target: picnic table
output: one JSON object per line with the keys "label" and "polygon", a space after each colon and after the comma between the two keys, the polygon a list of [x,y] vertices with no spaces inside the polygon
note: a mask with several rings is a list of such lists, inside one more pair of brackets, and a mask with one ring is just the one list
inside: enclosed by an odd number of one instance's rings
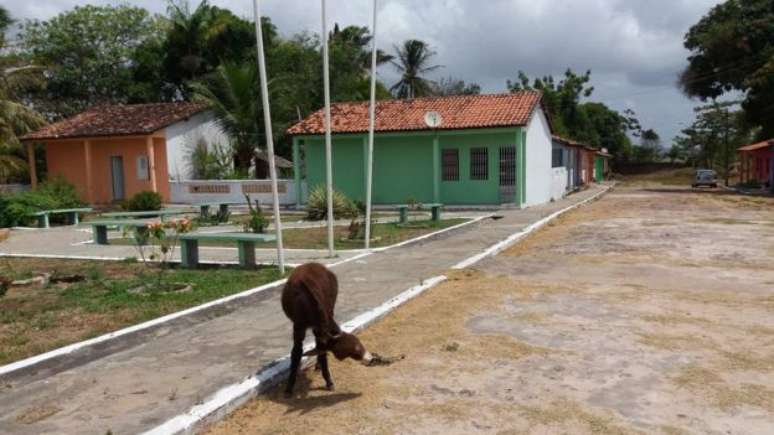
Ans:
{"label": "picnic table", "polygon": [[440,203],[429,203],[427,204],[418,204],[414,205],[404,204],[400,204],[395,206],[399,211],[400,217],[399,222],[403,224],[408,222],[408,209],[422,209],[429,208],[431,209],[432,219],[434,221],[440,221],[442,204]]}
{"label": "picnic table", "polygon": [[203,219],[208,217],[210,212],[210,208],[218,207],[220,213],[224,215],[229,212],[229,207],[232,205],[241,205],[245,203],[239,202],[234,202],[216,201],[214,202],[200,203],[193,206],[200,208],[200,215]]}
{"label": "picnic table", "polygon": [[186,268],[195,268],[199,263],[199,241],[215,241],[236,242],[238,247],[239,264],[243,267],[253,266],[256,264],[255,253],[255,242],[267,242],[276,240],[276,236],[271,234],[239,233],[231,232],[233,233],[188,233],[180,236],[181,262],[182,266]]}
{"label": "picnic table", "polygon": [[190,210],[184,209],[163,209],[161,210],[137,211],[110,212],[101,214],[100,217],[111,219],[123,219],[127,218],[131,219],[136,218],[146,218],[159,217],[163,222],[167,216],[180,215],[185,214],[190,212]]}
{"label": "picnic table", "polygon": [[68,217],[68,222],[76,226],[79,222],[79,213],[84,213],[91,212],[93,208],[69,208],[67,209],[62,209],[44,210],[33,213],[29,216],[33,216],[37,218],[39,228],[50,228],[49,216],[53,214],[66,214]]}
{"label": "picnic table", "polygon": [[119,220],[114,220],[94,221],[88,222],[92,227],[95,243],[99,245],[107,245],[109,244],[107,232],[109,227],[133,227],[137,229],[140,236],[142,237],[137,241],[141,244],[145,244],[147,237],[143,237],[142,235],[147,232],[149,222],[144,220]]}

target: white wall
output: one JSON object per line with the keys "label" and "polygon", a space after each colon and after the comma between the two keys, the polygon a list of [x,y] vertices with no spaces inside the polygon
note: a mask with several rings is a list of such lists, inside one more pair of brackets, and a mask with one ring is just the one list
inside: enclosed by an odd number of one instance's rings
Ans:
{"label": "white wall", "polygon": [[558,200],[564,197],[567,193],[568,185],[567,169],[564,167],[557,167],[552,169],[552,185],[551,200]]}
{"label": "white wall", "polygon": [[538,107],[532,117],[527,127],[526,152],[526,206],[541,204],[550,201],[552,194],[552,142],[551,133],[548,122],[542,108]]}
{"label": "white wall", "polygon": [[[196,204],[212,202],[221,202],[242,203],[246,202],[244,194],[248,193],[252,200],[258,200],[263,204],[272,205],[271,184],[270,180],[204,180],[200,181],[170,181],[170,194],[172,203],[181,204]],[[294,180],[288,180],[278,179],[279,201],[281,205],[296,205],[296,189]]]}
{"label": "white wall", "polygon": [[191,168],[188,158],[191,149],[202,137],[210,145],[215,144],[228,145],[228,138],[215,123],[211,112],[202,112],[184,121],[173,124],[165,129],[166,138],[168,174],[170,180],[187,180],[191,178]]}

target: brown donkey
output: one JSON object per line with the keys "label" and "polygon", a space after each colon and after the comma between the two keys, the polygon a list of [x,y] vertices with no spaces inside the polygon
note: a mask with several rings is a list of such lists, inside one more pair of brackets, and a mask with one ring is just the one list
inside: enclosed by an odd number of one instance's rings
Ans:
{"label": "brown donkey", "polygon": [[342,360],[349,357],[367,364],[371,361],[372,357],[355,335],[342,331],[334,319],[334,311],[338,290],[337,277],[323,265],[316,263],[309,263],[296,268],[288,279],[282,291],[282,309],[293,324],[293,343],[290,371],[285,394],[292,395],[303,351],[303,342],[307,329],[311,328],[315,338],[316,348],[303,354],[303,356],[317,355],[317,362],[329,390],[335,389],[328,366],[327,351],[331,351],[337,359]]}

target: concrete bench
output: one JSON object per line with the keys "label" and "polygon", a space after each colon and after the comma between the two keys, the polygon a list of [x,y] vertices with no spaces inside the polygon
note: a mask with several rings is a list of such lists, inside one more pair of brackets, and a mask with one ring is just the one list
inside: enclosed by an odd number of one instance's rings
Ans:
{"label": "concrete bench", "polygon": [[147,229],[150,222],[142,220],[106,220],[102,221],[92,221],[88,223],[92,226],[95,243],[99,245],[108,245],[108,227],[120,227],[118,228],[133,227],[138,229],[141,237],[138,241],[141,244],[145,244],[147,240],[147,237],[142,237],[143,233],[147,233]]}
{"label": "concrete bench", "polygon": [[209,215],[211,208],[218,207],[220,214],[225,214],[229,212],[229,207],[232,205],[241,205],[244,203],[236,202],[210,202],[208,203],[202,203],[194,205],[194,207],[198,207],[200,211],[201,218],[206,219]]}
{"label": "concrete bench", "polygon": [[68,217],[68,222],[73,225],[79,224],[79,213],[87,213],[93,210],[90,208],[71,208],[65,209],[44,210],[33,213],[29,216],[33,216],[37,218],[39,228],[50,228],[49,216],[55,214],[66,214]]}
{"label": "concrete bench", "polygon": [[409,209],[417,208],[417,207],[421,206],[421,209],[429,208],[431,209],[432,219],[434,221],[440,221],[441,217],[441,209],[443,206],[443,204],[437,203],[431,203],[427,204],[418,204],[413,206],[406,204],[400,204],[395,206],[399,211],[400,216],[399,221],[401,223],[408,223],[408,213]]}
{"label": "concrete bench", "polygon": [[182,215],[190,212],[190,210],[180,209],[181,210],[165,209],[163,210],[135,211],[115,212],[104,213],[99,216],[103,218],[114,219],[150,218],[159,217],[163,222],[167,216]]}
{"label": "concrete bench", "polygon": [[199,241],[211,241],[236,242],[238,247],[239,261],[240,266],[245,267],[255,266],[256,262],[255,255],[255,242],[267,242],[276,240],[276,236],[269,234],[241,233],[188,233],[180,236],[181,262],[183,267],[188,268],[195,268],[199,263]]}

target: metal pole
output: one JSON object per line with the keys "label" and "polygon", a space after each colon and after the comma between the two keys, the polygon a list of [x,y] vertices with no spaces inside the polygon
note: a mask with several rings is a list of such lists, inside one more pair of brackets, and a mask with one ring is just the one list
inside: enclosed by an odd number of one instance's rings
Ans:
{"label": "metal pole", "polygon": [[274,153],[273,135],[269,101],[264,49],[262,37],[262,27],[260,9],[260,0],[254,0],[254,10],[257,46],[257,57],[260,79],[262,102],[268,158],[268,162],[272,189],[274,221],[275,227],[279,269],[281,274],[285,273],[282,231],[279,202],[276,169]]}
{"label": "metal pole", "polygon": [[331,128],[330,89],[329,64],[329,52],[328,54],[329,36],[327,31],[326,12],[326,0],[322,0],[322,26],[323,48],[323,66],[324,88],[324,106],[325,140],[326,172],[327,204],[327,222],[328,246],[329,256],[335,256],[334,241],[333,220],[334,216],[333,211],[333,184],[332,161]]}
{"label": "metal pole", "polygon": [[367,183],[366,196],[365,246],[365,250],[370,248],[371,228],[372,194],[373,164],[374,133],[375,129],[375,107],[377,54],[376,36],[377,14],[377,0],[373,0],[373,7],[372,34],[372,49],[370,95],[369,120],[368,149],[366,183]]}

